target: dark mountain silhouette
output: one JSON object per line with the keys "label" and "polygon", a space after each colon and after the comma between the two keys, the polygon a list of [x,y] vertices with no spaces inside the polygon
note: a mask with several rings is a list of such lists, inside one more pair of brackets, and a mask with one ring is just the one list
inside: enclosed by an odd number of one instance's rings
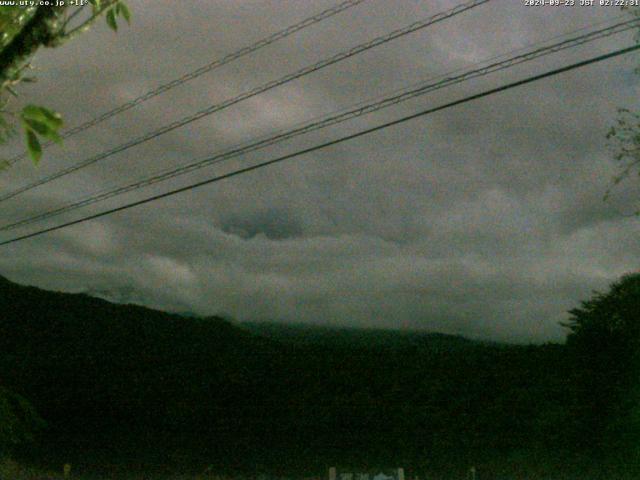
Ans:
{"label": "dark mountain silhouette", "polygon": [[516,474],[524,466],[536,474],[563,472],[581,463],[585,457],[574,449],[572,389],[564,345],[521,346],[480,343],[452,335],[256,324],[235,324],[218,317],[202,318],[170,314],[135,305],[119,305],[83,294],[58,293],[17,285],[0,276],[0,384],[28,399],[48,424],[36,443],[17,453],[27,460],[55,463],[68,460],[85,469],[201,469],[208,464],[221,471],[239,472],[322,473],[329,464],[352,469],[402,466],[433,475],[463,475],[470,464],[486,472]]}
{"label": "dark mountain silhouette", "polygon": [[281,342],[299,345],[320,345],[328,347],[363,348],[384,348],[389,349],[415,347],[431,349],[450,350],[461,348],[470,348],[472,341],[462,336],[448,334],[418,331],[402,331],[386,329],[340,327],[329,326],[267,322],[242,322],[239,326],[256,335]]}

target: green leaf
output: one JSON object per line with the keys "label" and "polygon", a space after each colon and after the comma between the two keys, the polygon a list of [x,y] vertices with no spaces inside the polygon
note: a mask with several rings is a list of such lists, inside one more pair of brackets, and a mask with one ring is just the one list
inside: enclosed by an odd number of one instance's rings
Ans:
{"label": "green leaf", "polygon": [[118,11],[121,17],[125,19],[127,23],[130,23],[131,15],[130,11],[128,7],[124,2],[120,1],[117,5]]}
{"label": "green leaf", "polygon": [[37,165],[41,158],[42,154],[42,148],[40,143],[36,135],[32,129],[25,129],[28,152],[34,163]]}
{"label": "green leaf", "polygon": [[15,133],[15,129],[13,124],[8,122],[4,117],[2,113],[0,113],[0,143],[4,143]]}
{"label": "green leaf", "polygon": [[62,138],[57,132],[53,131],[46,135],[45,136],[45,137],[54,142],[60,145],[62,144],[63,140]]}
{"label": "green leaf", "polygon": [[62,139],[58,133],[48,125],[42,122],[36,120],[30,119],[23,119],[26,128],[30,129],[42,136],[57,143],[61,143]]}
{"label": "green leaf", "polygon": [[24,107],[21,113],[21,118],[25,129],[29,130],[57,143],[61,143],[62,139],[58,133],[58,131],[63,124],[62,118],[58,113],[43,107],[30,104]]}
{"label": "green leaf", "polygon": [[115,8],[111,8],[107,13],[106,16],[106,20],[107,24],[113,31],[117,31],[118,26],[117,28],[116,13]]}
{"label": "green leaf", "polygon": [[30,119],[23,119],[23,123],[24,127],[32,130],[37,133],[41,135],[46,135],[51,129],[45,124],[36,120]]}
{"label": "green leaf", "polygon": [[89,2],[92,6],[93,12],[95,14],[100,11],[102,5],[101,4],[101,0],[89,0]]}
{"label": "green leaf", "polygon": [[53,111],[43,107],[29,104],[22,109],[22,118],[25,120],[33,120],[44,124],[49,127],[50,130],[57,131],[62,127],[63,121],[59,113]]}

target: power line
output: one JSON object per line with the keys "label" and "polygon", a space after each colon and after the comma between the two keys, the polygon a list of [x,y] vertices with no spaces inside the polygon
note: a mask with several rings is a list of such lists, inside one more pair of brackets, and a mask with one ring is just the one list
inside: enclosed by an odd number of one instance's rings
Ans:
{"label": "power line", "polygon": [[285,84],[314,72],[396,39],[432,25],[457,15],[488,2],[492,0],[473,0],[396,30],[325,59],[237,96],[197,112],[102,153],[84,160],[6,194],[0,196],[0,202],[10,199],[20,194],[86,167],[111,156],[148,141],[238,103]]}
{"label": "power line", "polygon": [[640,25],[640,20],[634,19],[623,22],[543,47],[451,77],[444,75],[442,80],[431,83],[423,83],[418,86],[372,102],[360,104],[347,110],[341,111],[267,138],[260,140],[184,165],[159,172],[153,175],[117,188],[95,193],[75,202],[1,226],[0,231],[5,231],[37,222],[46,219],[126,193],[233,158],[261,149],[304,134],[353,119],[437,90],[521,64],[554,53],[627,31]]}
{"label": "power line", "polygon": [[436,112],[505,91],[569,71],[635,51],[640,49],[640,43],[633,46],[621,49],[533,76],[476,94],[388,122],[348,135],[282,156],[189,185],[98,213],[1,242],[0,246],[6,245],[98,218],[138,206],[193,189],[265,167],[338,144]]}
{"label": "power line", "polygon": [[[61,137],[65,139],[77,134],[155,97],[211,71],[283,39],[299,31],[322,21],[360,4],[368,0],[348,0],[320,12],[282,30],[272,34],[248,46],[242,48],[210,63],[159,86],[133,99],[86,122],[64,132]],[[27,154],[21,153],[7,161],[8,165],[12,165],[25,158]],[[49,141],[43,145],[48,147],[55,142]],[[78,8],[74,14],[79,13],[82,9]]]}
{"label": "power line", "polygon": [[340,123],[362,115],[376,111],[429,92],[517,65],[553,53],[628,30],[639,26],[639,20],[634,19],[541,48],[452,77],[430,84],[422,84],[417,88],[384,98],[372,103],[359,105],[355,108],[341,112],[283,133],[197,161],[175,168],[162,171],[152,176],[112,190],[102,191],[70,204],[30,217],[0,227],[0,231],[4,231],[52,217],[165,180],[254,151],[264,148],[299,135]]}

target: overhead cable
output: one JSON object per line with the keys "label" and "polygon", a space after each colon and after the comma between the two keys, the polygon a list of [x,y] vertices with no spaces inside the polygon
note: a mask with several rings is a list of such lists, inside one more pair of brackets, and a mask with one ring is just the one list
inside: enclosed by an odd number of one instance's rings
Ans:
{"label": "overhead cable", "polygon": [[180,166],[170,168],[119,187],[102,191],[59,207],[0,226],[0,231],[6,231],[44,220],[160,182],[206,167],[262,149],[295,137],[347,121],[398,104],[425,94],[534,60],[550,54],[572,48],[636,28],[640,25],[640,19],[633,19],[546,46],[453,76],[445,77],[437,82],[423,83],[411,89],[371,102],[359,105],[348,110],[333,114],[281,133],[244,145],[232,148],[223,152]]}
{"label": "overhead cable", "polygon": [[[84,131],[104,121],[133,108],[138,105],[211,71],[272,44],[310,26],[320,22],[346,10],[358,5],[368,0],[348,0],[306,18],[301,21],[245,47],[224,56],[179,77],[159,86],[92,119],[63,132],[60,136],[65,139]],[[9,166],[27,157],[27,153],[22,153],[6,161]],[[49,146],[54,143],[50,141],[43,146]],[[82,9],[78,8],[76,13]]]}
{"label": "overhead cable", "polygon": [[246,92],[217,104],[212,105],[195,113],[173,122],[99,154],[81,161],[17,189],[0,196],[0,202],[13,198],[20,194],[87,167],[107,158],[153,139],[248,99],[344,60],[408,34],[412,33],[457,15],[488,2],[492,0],[473,0],[396,30],[320,61]]}
{"label": "overhead cable", "polygon": [[95,219],[155,201],[203,186],[256,170],[335,145],[385,129],[421,117],[459,105],[495,94],[579,68],[636,51],[640,48],[640,43],[632,46],[624,48],[536,75],[454,101],[366,129],[361,131],[275,158],[201,181],[160,194],[156,195],[71,221],[7,240],[0,242],[0,246],[6,245]]}

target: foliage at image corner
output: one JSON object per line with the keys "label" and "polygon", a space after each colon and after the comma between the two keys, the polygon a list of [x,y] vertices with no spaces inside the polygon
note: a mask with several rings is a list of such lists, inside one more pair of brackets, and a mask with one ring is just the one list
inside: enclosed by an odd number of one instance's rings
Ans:
{"label": "foliage at image corner", "polygon": [[629,462],[633,459],[640,469],[640,271],[624,275],[617,281],[611,284],[607,292],[593,292],[591,298],[582,302],[580,306],[571,310],[569,320],[561,324],[569,330],[566,343],[572,355],[577,384],[581,386],[580,395],[584,396],[583,402],[592,407],[592,420],[586,423],[587,431],[599,433],[603,444],[627,453]]}
{"label": "foliage at image corner", "polygon": [[[640,177],[640,114],[632,112],[629,108],[618,108],[618,115],[613,126],[608,130],[606,137],[612,150],[614,158],[618,164],[619,172],[613,176],[610,187],[606,191],[603,198],[605,202],[609,200],[613,191],[619,184],[628,179],[636,176]],[[621,10],[625,11],[636,18],[640,19],[640,7],[622,6]],[[640,216],[640,205],[632,211],[631,216]],[[635,41],[640,43],[640,26],[635,35]],[[636,67],[634,71],[640,76],[640,67]]]}
{"label": "foliage at image corner", "polygon": [[[124,0],[89,0],[90,10],[89,16],[78,24],[71,22],[83,11],[84,7],[76,8],[71,14],[66,6],[53,7],[45,6],[20,7],[16,6],[0,8],[0,74],[0,145],[17,132],[17,124],[24,133],[27,151],[34,163],[38,163],[42,156],[42,140],[59,143],[62,139],[59,132],[63,124],[61,114],[42,106],[29,104],[19,111],[11,111],[8,107],[11,97],[17,97],[16,86],[35,81],[33,77],[26,76],[25,72],[31,68],[30,59],[40,47],[57,47],[86,31],[97,18],[104,15],[107,25],[116,32],[118,28],[118,17],[129,23],[132,15]],[[9,166],[9,162],[0,160],[0,170]]]}
{"label": "foliage at image corner", "polygon": [[570,330],[567,340],[570,343],[579,341],[583,342],[590,338],[614,337],[629,343],[629,349],[633,347],[640,347],[640,324],[638,320],[639,310],[637,310],[640,293],[640,271],[623,275],[619,280],[611,284],[608,292],[604,293],[595,291],[590,299],[581,302],[581,306],[570,311],[570,320],[561,324]]}
{"label": "foliage at image corner", "polygon": [[33,442],[36,434],[46,426],[46,422],[40,417],[29,401],[20,395],[6,388],[0,386],[0,460],[4,458],[10,457],[13,448],[23,444],[27,444]]}
{"label": "foliage at image corner", "polygon": [[[607,133],[606,138],[609,141],[613,151],[613,156],[619,166],[619,172],[613,177],[611,187],[605,192],[604,201],[608,200],[611,195],[614,188],[625,180],[636,175],[640,178],[640,114],[633,112],[627,108],[619,108],[617,117],[614,124]],[[637,207],[632,214],[637,216],[640,215],[640,207]]]}

